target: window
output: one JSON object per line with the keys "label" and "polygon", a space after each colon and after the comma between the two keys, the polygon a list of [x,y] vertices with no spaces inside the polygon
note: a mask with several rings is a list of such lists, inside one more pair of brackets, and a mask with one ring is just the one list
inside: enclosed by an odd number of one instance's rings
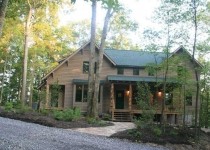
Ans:
{"label": "window", "polygon": [[192,106],[192,95],[187,95],[189,96],[186,96],[185,100],[186,98],[186,105],[188,106]]}
{"label": "window", "polygon": [[148,76],[154,76],[155,72],[153,69],[149,69],[148,72]]}
{"label": "window", "polygon": [[135,69],[134,67],[133,71],[133,75],[139,75],[139,69]]}
{"label": "window", "polygon": [[124,74],[124,69],[122,68],[117,68],[117,74],[122,75]]}
{"label": "window", "polygon": [[[76,97],[75,102],[87,102],[88,90],[88,85],[76,85]],[[98,102],[100,102],[100,87],[99,89],[99,93]]]}
{"label": "window", "polygon": [[171,93],[165,93],[165,105],[171,105],[173,101],[173,94]]}
{"label": "window", "polygon": [[84,61],[83,64],[83,73],[88,73],[89,71],[89,62],[88,61]]}
{"label": "window", "polygon": [[179,77],[183,77],[184,76],[186,72],[186,68],[185,68],[182,66],[177,66],[177,76]]}
{"label": "window", "polygon": [[83,91],[82,93],[82,87],[84,86],[80,85],[76,85],[76,100],[74,101],[78,102],[82,102],[82,95]]}
{"label": "window", "polygon": [[76,85],[76,97],[75,101],[78,102],[87,102],[87,100],[88,86],[86,85]]}

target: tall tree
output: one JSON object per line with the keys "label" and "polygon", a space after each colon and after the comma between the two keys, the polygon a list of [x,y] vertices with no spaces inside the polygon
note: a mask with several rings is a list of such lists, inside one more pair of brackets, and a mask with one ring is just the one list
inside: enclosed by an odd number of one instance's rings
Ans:
{"label": "tall tree", "polygon": [[2,30],[5,17],[7,7],[8,3],[9,0],[1,0],[0,3],[0,38],[2,34]]}
{"label": "tall tree", "polygon": [[27,0],[28,6],[28,13],[25,26],[25,32],[24,49],[24,53],[23,70],[22,85],[21,98],[21,102],[22,106],[24,106],[26,101],[26,91],[27,74],[28,56],[29,42],[30,42],[29,40],[30,36],[31,20],[33,8],[31,4],[30,0]]}

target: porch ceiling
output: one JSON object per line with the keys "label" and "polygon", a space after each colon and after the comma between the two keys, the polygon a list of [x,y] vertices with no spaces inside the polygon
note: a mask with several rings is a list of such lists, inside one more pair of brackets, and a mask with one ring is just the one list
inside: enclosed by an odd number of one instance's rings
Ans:
{"label": "porch ceiling", "polygon": [[[114,75],[108,75],[107,78],[109,81],[123,81],[134,82],[138,82],[142,81],[147,82],[156,82],[156,77],[146,77],[134,76],[130,76]],[[167,82],[173,83],[177,83],[177,80],[173,78],[169,78],[168,77]],[[159,77],[157,79],[158,82],[163,82],[163,79],[165,78]]]}

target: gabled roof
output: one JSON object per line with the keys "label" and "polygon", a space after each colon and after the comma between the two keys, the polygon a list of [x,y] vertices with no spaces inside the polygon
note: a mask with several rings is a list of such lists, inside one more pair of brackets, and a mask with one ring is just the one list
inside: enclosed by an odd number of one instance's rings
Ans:
{"label": "gabled roof", "polygon": [[[190,57],[192,61],[193,57],[182,45],[178,47],[169,57],[169,58],[181,51],[185,52],[186,54],[190,56]],[[203,67],[201,63],[200,63],[195,59],[196,64],[200,67],[202,68]]]}
{"label": "gabled roof", "polygon": [[165,54],[161,52],[153,52],[145,51],[123,50],[119,50],[107,49],[104,51],[104,55],[113,63],[113,65],[121,67],[144,67],[148,65],[149,64],[156,64],[156,60],[158,65],[160,63],[165,60]]}
{"label": "gabled roof", "polygon": [[[90,41],[89,41],[86,43],[73,53],[69,55],[69,56],[64,59],[63,58],[60,62],[59,60],[59,65],[58,65],[52,70],[41,79],[44,80],[51,74],[55,71],[61,66],[65,63],[72,57],[76,54],[81,50],[83,49],[90,44]],[[98,48],[97,44],[96,47]]]}

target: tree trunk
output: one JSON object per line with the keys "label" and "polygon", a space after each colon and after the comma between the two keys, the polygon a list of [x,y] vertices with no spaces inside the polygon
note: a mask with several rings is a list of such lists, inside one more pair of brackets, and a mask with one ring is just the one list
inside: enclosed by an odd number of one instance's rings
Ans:
{"label": "tree trunk", "polygon": [[7,5],[9,0],[1,0],[0,5],[0,38],[2,34],[3,25],[5,17]]}
{"label": "tree trunk", "polygon": [[89,66],[88,83],[88,112],[87,112],[89,117],[93,117],[95,118],[97,114],[96,112],[97,107],[96,106],[94,102],[93,104],[93,100],[94,84],[94,73],[95,57],[95,50],[96,30],[96,12],[97,4],[96,0],[92,0],[92,11],[91,28],[91,36],[90,49]]}
{"label": "tree trunk", "polygon": [[7,57],[6,55],[6,59],[4,63],[3,73],[1,85],[1,90],[0,101],[0,105],[2,103],[3,99],[4,83],[5,77],[6,68],[7,62]]}
{"label": "tree trunk", "polygon": [[[168,61],[169,57],[169,52],[170,38],[169,33],[170,35],[169,26],[169,22],[168,25],[168,29],[167,34],[168,38],[166,50],[166,66],[164,75],[163,90],[163,98],[162,102],[161,117],[161,125],[163,125],[164,129],[164,133],[165,131],[165,118],[164,114],[165,116],[164,111],[165,107],[166,95],[166,86],[167,82],[168,68],[169,63],[168,65],[168,63],[169,59]],[[168,16],[169,18],[169,14],[168,12]]]}
{"label": "tree trunk", "polygon": [[[99,50],[99,54],[96,65],[97,69],[96,67],[95,83],[94,89],[94,93],[93,102],[95,106],[96,104],[96,108],[99,108],[97,107],[98,105],[99,90],[100,84],[100,75],[102,67],[103,62],[103,58],[105,43],[106,38],[107,34],[108,27],[109,21],[112,15],[111,12],[111,8],[108,8],[105,19],[103,29],[102,35],[101,42]],[[96,116],[98,111],[99,110],[96,110]]]}
{"label": "tree trunk", "polygon": [[196,0],[193,0],[192,3],[193,3],[192,7],[193,5],[194,16],[193,20],[194,26],[194,37],[193,52],[193,61],[195,74],[196,80],[196,96],[195,111],[195,137],[198,138],[198,108],[199,92],[199,80],[198,71],[196,67],[195,53],[196,49],[197,39],[197,9]]}
{"label": "tree trunk", "polygon": [[21,103],[23,107],[25,104],[26,99],[26,95],[27,79],[27,71],[28,55],[29,39],[30,29],[30,25],[32,14],[32,8],[29,0],[28,0],[29,10],[26,22],[25,29],[25,35],[24,50],[24,54],[23,69],[22,85],[21,98]]}

